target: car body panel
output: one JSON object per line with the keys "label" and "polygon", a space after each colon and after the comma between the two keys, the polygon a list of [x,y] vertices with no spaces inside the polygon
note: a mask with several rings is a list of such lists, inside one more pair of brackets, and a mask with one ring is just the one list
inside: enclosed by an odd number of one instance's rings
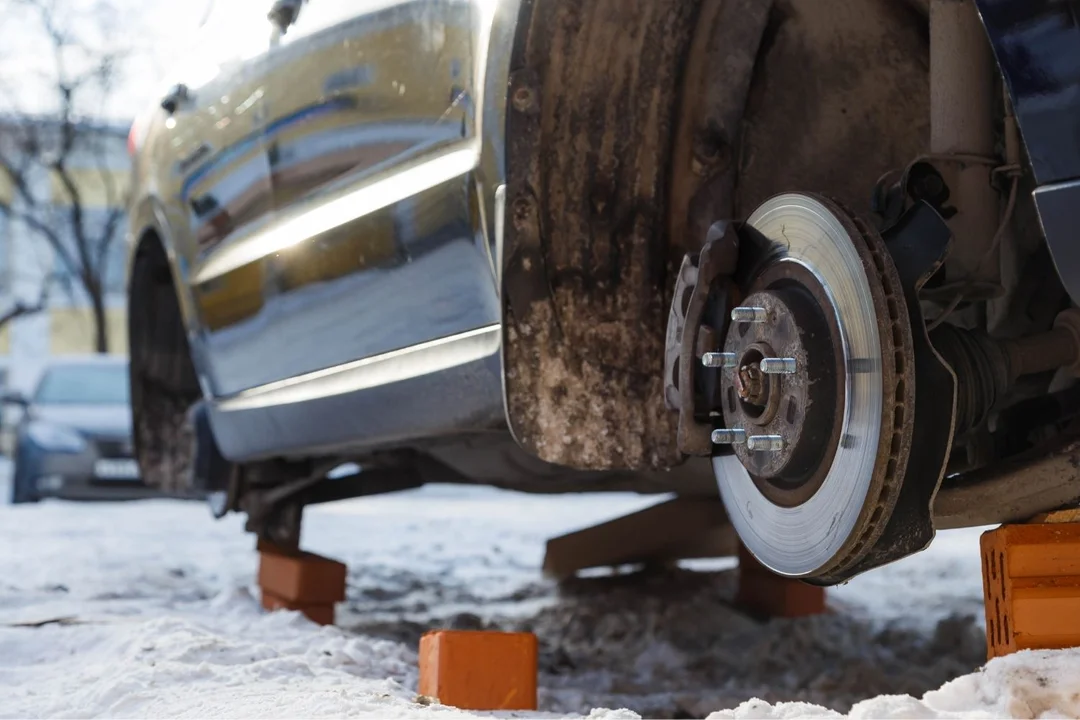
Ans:
{"label": "car body panel", "polygon": [[212,404],[210,409],[213,432],[223,455],[232,458],[349,454],[429,440],[506,429],[501,387],[500,328],[496,325],[388,354],[244,393]]}
{"label": "car body panel", "polygon": [[[500,309],[472,174],[478,159],[477,124],[470,111],[482,12],[477,3],[424,0],[388,5],[368,14],[355,14],[356,3],[326,0],[304,4],[296,21],[268,54],[269,77],[263,100],[268,116],[262,139],[269,155],[274,218],[265,229],[234,234],[197,266],[191,281],[204,313],[204,341],[215,393],[222,397],[499,322]],[[219,297],[220,312],[207,316],[207,297]]]}
{"label": "car body panel", "polygon": [[[489,330],[502,324],[501,275],[507,88],[520,0],[381,0],[357,4],[310,0],[291,29],[262,51],[256,40],[244,41],[245,63],[221,69],[204,86],[204,111],[170,127],[157,110],[139,157],[133,237],[152,227],[168,248],[196,365],[224,453],[233,460],[307,453],[326,447],[368,448],[411,437],[506,426],[500,342],[488,342]],[[1080,136],[1075,131],[1080,113],[1080,0],[976,0],[1010,91],[1040,187],[1035,196],[1060,274],[1074,298],[1080,300],[1080,258],[1071,230],[1080,220]],[[189,202],[215,191],[230,217],[197,217]],[[475,390],[468,403],[445,389],[465,376]],[[254,27],[263,21],[265,6],[245,0]],[[216,134],[207,152],[192,137],[212,126]],[[393,423],[386,418],[386,403],[394,403]]]}
{"label": "car body panel", "polygon": [[[179,111],[173,127],[158,109],[142,118],[144,139],[138,154],[132,236],[136,242],[151,228],[167,247],[195,365],[210,405],[212,425],[226,457],[241,459],[310,452],[318,445],[367,447],[388,438],[504,427],[498,331],[501,315],[497,269],[496,207],[503,176],[501,139],[510,51],[518,0],[423,0],[357,3],[323,0],[305,4],[294,24],[261,55],[248,57],[246,72],[233,67],[234,97],[253,98],[257,109],[218,133],[209,152],[185,139],[184,152],[199,159],[189,174],[177,173]],[[190,209],[191,198],[216,193],[216,207],[228,207],[244,188],[270,201],[219,232]],[[193,109],[215,100],[218,116],[237,113],[236,99],[222,100],[224,70],[218,72],[214,92],[192,88]],[[465,400],[444,389],[463,375],[471,392]],[[392,401],[401,423],[377,420]],[[265,22],[265,9],[253,5],[249,23]],[[331,386],[344,389],[342,395],[327,395]],[[328,432],[309,438],[313,426]]]}
{"label": "car body panel", "polygon": [[1080,0],[976,0],[1011,98],[1038,185],[1035,197],[1044,231],[1060,277],[1074,302],[1080,302],[1080,242],[1075,234],[1080,222]]}
{"label": "car body panel", "polygon": [[1080,19],[1080,0],[976,0],[1001,70],[1007,83],[1034,173],[1040,186],[1080,178]]}

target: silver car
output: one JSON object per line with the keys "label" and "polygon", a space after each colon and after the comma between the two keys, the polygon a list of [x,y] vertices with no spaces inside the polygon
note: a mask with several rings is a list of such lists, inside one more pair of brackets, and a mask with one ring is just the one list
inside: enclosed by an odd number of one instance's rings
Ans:
{"label": "silver car", "polygon": [[[1075,0],[906,0],[730,0],[218,0],[168,86],[134,122],[128,318],[137,455],[148,484],[173,492],[208,492],[215,513],[246,512],[249,530],[282,546],[297,546],[304,506],[445,481],[549,493],[626,490],[722,500],[745,549],[776,573],[831,585],[926,548],[938,529],[1018,521],[1080,499],[1080,254],[1075,237],[1080,218],[1080,35]],[[651,525],[640,537],[661,539],[674,523]],[[346,479],[328,473],[345,462],[363,470]]]}

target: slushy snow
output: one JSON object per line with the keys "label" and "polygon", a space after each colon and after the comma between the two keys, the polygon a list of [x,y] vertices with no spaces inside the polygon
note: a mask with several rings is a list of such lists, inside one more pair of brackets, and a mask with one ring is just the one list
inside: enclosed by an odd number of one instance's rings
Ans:
{"label": "slushy snow", "polygon": [[850,717],[1080,717],[1080,652],[1027,652],[979,666],[983,656],[977,530],[944,533],[930,550],[830,591],[831,614],[815,618],[760,623],[731,608],[734,581],[729,562],[694,563],[685,568],[581,578],[558,588],[540,577],[544,539],[658,502],[634,495],[532,497],[483,488],[428,487],[416,491],[311,508],[305,514],[304,547],[349,563],[348,601],[338,606],[338,627],[320,628],[294,612],[263,613],[253,584],[257,558],[240,516],[214,522],[201,504],[162,500],[88,504],[47,502],[34,506],[0,506],[0,717],[259,717],[474,717],[471,713],[417,703],[416,641],[430,627],[488,627],[536,631],[541,643],[541,713],[501,713],[510,716],[782,718]]}

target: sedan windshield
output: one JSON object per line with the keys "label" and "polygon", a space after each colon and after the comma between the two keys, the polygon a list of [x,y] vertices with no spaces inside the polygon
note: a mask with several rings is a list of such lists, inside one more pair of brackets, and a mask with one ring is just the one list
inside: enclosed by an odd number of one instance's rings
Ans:
{"label": "sedan windshield", "polygon": [[126,363],[115,364],[77,364],[57,366],[48,369],[39,384],[34,399],[35,404],[123,405],[129,403],[128,367]]}

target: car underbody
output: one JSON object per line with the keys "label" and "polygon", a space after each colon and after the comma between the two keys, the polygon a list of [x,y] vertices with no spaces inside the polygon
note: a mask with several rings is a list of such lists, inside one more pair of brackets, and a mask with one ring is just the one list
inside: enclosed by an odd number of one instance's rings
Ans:
{"label": "car underbody", "polygon": [[[280,542],[296,542],[303,505],[440,481],[483,483],[534,492],[605,490],[721,495],[744,545],[777,573],[832,584],[927,547],[937,529],[1020,519],[1078,500],[1080,392],[1072,384],[1080,363],[1080,322],[1045,241],[1033,195],[1036,183],[1016,117],[976,5],[969,0],[655,0],[523,0],[506,75],[505,193],[502,197],[502,371],[508,428],[395,442],[362,452],[228,462],[217,452],[206,420],[198,412],[200,393],[164,253],[137,253],[132,308],[132,351],[136,436],[148,481],[212,492],[219,512],[246,511],[250,529]],[[354,481],[325,479],[343,461],[360,463]],[[154,315],[140,314],[138,301],[154,296]]]}

